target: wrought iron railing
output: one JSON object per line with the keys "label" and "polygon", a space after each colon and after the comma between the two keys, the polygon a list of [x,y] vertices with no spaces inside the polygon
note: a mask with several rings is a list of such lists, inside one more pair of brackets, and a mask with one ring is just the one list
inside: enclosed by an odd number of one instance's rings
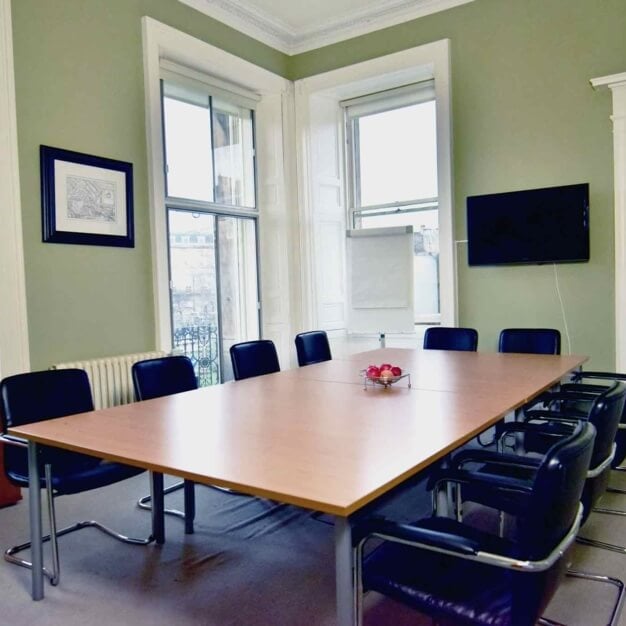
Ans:
{"label": "wrought iron railing", "polygon": [[219,344],[217,327],[211,324],[203,325],[185,326],[175,329],[173,335],[173,347],[176,351],[181,352],[190,358],[194,366],[199,385],[203,387],[220,383],[220,371]]}

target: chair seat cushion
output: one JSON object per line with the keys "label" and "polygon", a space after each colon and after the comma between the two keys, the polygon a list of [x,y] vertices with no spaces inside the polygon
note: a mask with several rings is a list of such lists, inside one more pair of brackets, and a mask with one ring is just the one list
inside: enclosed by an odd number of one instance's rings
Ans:
{"label": "chair seat cushion", "polygon": [[[511,624],[511,616],[513,573],[502,569],[397,543],[385,542],[364,559],[363,581],[365,589],[377,591],[405,603],[434,617],[451,618],[457,621],[488,626],[507,626]],[[434,518],[420,521],[416,526],[465,535],[479,541],[484,550],[496,551],[502,554],[512,554],[515,550],[513,542],[478,531],[446,518]]]}
{"label": "chair seat cushion", "polygon": [[[67,495],[106,486],[142,473],[144,469],[96,459],[92,457],[85,457],[91,461],[82,465],[82,467],[74,465],[66,467],[60,464],[52,464],[52,484],[56,495]],[[7,475],[12,482],[24,487],[28,487],[28,474],[9,471]],[[42,470],[40,477],[41,487],[45,487],[45,478]]]}

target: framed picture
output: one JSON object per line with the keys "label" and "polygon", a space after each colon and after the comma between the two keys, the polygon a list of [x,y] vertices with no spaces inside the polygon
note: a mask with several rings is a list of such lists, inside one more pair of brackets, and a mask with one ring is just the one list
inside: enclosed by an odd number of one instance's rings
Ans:
{"label": "framed picture", "polygon": [[53,243],[134,247],[133,206],[133,175],[131,163],[41,145],[40,153],[43,241]]}

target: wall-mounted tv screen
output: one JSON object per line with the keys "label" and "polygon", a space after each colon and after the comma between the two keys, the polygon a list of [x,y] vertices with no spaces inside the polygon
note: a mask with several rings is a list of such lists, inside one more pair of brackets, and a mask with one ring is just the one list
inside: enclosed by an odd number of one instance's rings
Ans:
{"label": "wall-mounted tv screen", "polygon": [[469,197],[467,199],[468,260],[470,266],[509,264],[568,262],[589,261],[589,184],[572,185]]}

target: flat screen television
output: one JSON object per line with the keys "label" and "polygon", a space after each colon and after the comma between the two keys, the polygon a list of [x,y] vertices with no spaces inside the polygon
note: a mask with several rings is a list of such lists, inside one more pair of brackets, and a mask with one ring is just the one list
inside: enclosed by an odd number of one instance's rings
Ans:
{"label": "flat screen television", "polygon": [[510,264],[534,264],[564,262],[581,262],[589,260],[589,184],[572,185],[467,197],[468,264],[472,266]]}

